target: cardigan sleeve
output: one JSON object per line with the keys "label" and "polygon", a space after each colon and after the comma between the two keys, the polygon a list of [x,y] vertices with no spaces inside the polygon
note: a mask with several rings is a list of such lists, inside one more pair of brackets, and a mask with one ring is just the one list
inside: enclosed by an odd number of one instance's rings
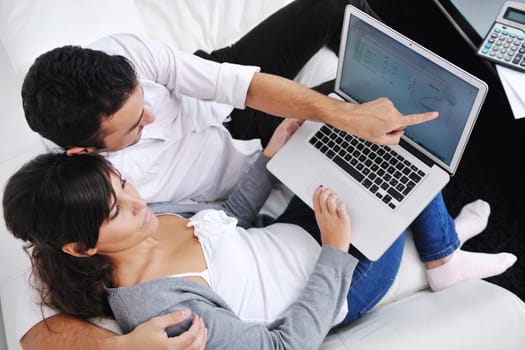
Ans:
{"label": "cardigan sleeve", "polygon": [[241,179],[241,180],[234,189],[232,193],[228,198],[223,205],[224,211],[229,215],[238,219],[237,225],[247,229],[252,226],[256,216],[266,201],[271,191],[273,183],[273,176],[266,170],[266,165],[270,158],[266,157],[261,153],[245,175]]}

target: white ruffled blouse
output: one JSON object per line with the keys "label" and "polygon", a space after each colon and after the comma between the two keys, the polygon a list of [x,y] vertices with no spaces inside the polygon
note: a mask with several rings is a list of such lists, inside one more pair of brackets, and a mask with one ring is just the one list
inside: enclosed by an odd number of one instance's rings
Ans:
{"label": "white ruffled blouse", "polygon": [[[187,225],[194,227],[194,235],[200,240],[208,269],[204,275],[211,288],[227,302],[238,316],[243,320],[268,323],[279,317],[300,295],[316,262],[321,250],[320,246],[307,232],[297,225],[278,223],[262,228],[251,228],[247,230],[236,226],[237,220],[227,216],[222,210],[202,210],[192,217]],[[342,321],[347,312],[346,303],[338,316],[334,325]],[[194,274],[202,276],[202,272]]]}

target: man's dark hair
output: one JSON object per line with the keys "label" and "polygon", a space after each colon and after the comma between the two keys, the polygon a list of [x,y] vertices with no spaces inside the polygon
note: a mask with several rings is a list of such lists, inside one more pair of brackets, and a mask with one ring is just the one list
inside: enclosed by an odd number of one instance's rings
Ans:
{"label": "man's dark hair", "polygon": [[37,58],[27,73],[22,86],[22,100],[26,119],[31,129],[44,137],[65,148],[75,146],[104,148],[103,137],[101,133],[101,124],[104,118],[116,113],[123,105],[137,86],[137,79],[133,66],[125,57],[116,55],[109,55],[104,52],[75,46],[64,46],[48,51]]}

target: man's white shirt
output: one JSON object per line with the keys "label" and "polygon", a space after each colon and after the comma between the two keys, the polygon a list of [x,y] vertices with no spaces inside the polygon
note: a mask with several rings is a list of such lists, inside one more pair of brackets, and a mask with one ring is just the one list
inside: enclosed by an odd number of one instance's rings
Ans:
{"label": "man's white shirt", "polygon": [[247,142],[234,141],[223,123],[234,108],[244,108],[248,88],[254,73],[260,69],[254,67],[212,62],[187,53],[173,50],[157,41],[147,41],[133,35],[121,34],[103,38],[89,47],[127,57],[134,64],[140,83],[144,90],[145,107],[154,113],[156,120],[144,128],[141,141],[137,144],[106,156],[127,180],[135,185],[143,197],[150,202],[191,200],[202,201],[214,201],[226,198],[242,174],[248,167],[252,153],[260,148],[259,143],[254,147],[247,147]]}

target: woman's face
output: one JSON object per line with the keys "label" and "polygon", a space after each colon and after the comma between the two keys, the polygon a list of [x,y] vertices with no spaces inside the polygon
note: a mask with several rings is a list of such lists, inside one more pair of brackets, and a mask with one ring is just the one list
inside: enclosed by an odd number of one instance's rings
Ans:
{"label": "woman's face", "polygon": [[109,218],[101,225],[99,233],[99,237],[96,245],[97,253],[102,255],[106,255],[123,251],[136,246],[154,233],[158,225],[158,219],[147,206],[145,200],[141,198],[138,192],[133,185],[128,183],[116,174],[111,174],[110,178],[115,194],[115,198],[111,198]]}

